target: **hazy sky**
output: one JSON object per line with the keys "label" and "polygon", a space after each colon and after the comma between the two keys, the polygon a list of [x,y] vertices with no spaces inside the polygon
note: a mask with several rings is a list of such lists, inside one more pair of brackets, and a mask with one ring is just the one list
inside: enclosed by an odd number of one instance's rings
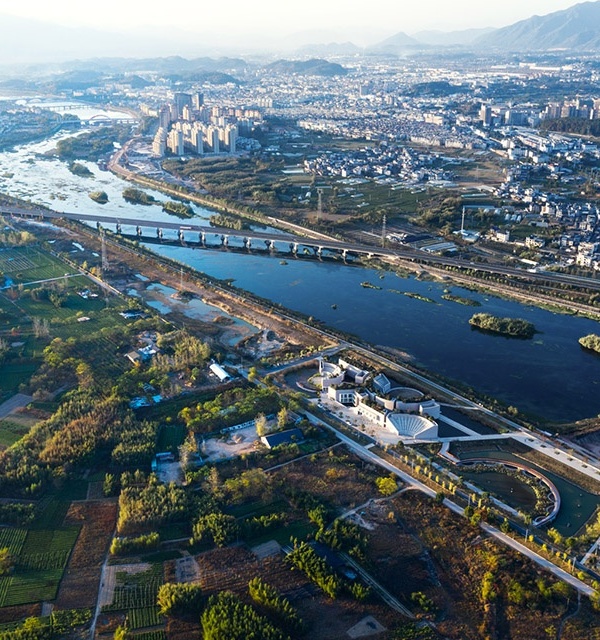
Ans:
{"label": "hazy sky", "polygon": [[541,15],[564,9],[577,3],[573,0],[504,0],[500,2],[487,2],[483,0],[419,0],[408,5],[398,0],[379,0],[375,2],[360,0],[300,0],[289,2],[285,0],[228,0],[222,1],[180,0],[170,3],[163,0],[102,0],[95,2],[80,0],[29,0],[17,3],[13,0],[0,0],[0,12],[73,26],[84,26],[120,29],[136,26],[175,26],[196,31],[225,31],[240,33],[249,30],[256,32],[275,31],[282,35],[309,29],[321,29],[356,32],[357,28],[394,33],[398,31],[413,32],[423,29],[449,30],[475,27],[504,26],[536,14]]}

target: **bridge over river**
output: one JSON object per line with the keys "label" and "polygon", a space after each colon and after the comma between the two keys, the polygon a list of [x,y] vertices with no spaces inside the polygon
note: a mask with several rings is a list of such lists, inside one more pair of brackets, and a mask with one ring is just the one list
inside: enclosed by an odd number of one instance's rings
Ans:
{"label": "bridge over river", "polygon": [[[183,243],[202,247],[227,246],[232,239],[239,239],[247,249],[285,250],[295,254],[305,249],[319,256],[326,250],[342,255],[345,260],[348,255],[374,257],[396,258],[427,266],[442,268],[449,266],[502,275],[508,278],[546,285],[556,283],[600,291],[600,279],[596,278],[542,270],[536,272],[498,264],[469,263],[459,258],[435,255],[398,243],[383,247],[375,245],[334,240],[316,232],[312,238],[309,229],[306,236],[278,231],[235,230],[230,228],[209,226],[195,222],[194,218],[181,221],[159,221],[72,212],[58,212],[47,209],[24,209],[0,205],[0,215],[41,219],[61,218],[86,222],[95,222],[105,228],[112,224],[116,233],[121,233],[123,225],[135,227],[134,238],[148,242]],[[169,240],[166,231],[174,232]],[[263,246],[256,243],[263,241]]]}
{"label": "bridge over river", "polygon": [[[310,248],[319,256],[325,250],[337,251],[345,257],[348,254],[391,257],[398,256],[399,252],[391,249],[321,238],[313,238],[277,231],[235,230],[230,228],[211,226],[196,223],[193,219],[177,222],[118,217],[107,215],[102,216],[90,214],[60,212],[39,209],[31,210],[6,207],[0,206],[0,215],[9,215],[17,217],[41,219],[66,219],[87,222],[96,222],[100,227],[108,229],[111,224],[116,233],[121,233],[123,226],[135,227],[136,231],[135,235],[141,240],[150,241],[169,241],[165,231],[174,231],[178,242],[194,242],[203,246],[228,245],[230,240],[236,238],[242,240],[244,246],[250,249],[255,241],[263,241],[266,247],[273,250],[284,247],[295,253],[301,248]],[[413,254],[413,250],[408,251]]]}

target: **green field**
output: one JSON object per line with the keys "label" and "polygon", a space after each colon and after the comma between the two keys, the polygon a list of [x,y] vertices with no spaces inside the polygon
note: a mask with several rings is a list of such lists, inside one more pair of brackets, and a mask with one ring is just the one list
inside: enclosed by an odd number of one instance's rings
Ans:
{"label": "green field", "polygon": [[0,249],[0,271],[4,273],[6,277],[10,278],[10,284],[18,285],[36,281],[57,278],[62,278],[67,274],[75,273],[73,268],[66,266],[64,262],[35,247],[29,246],[13,247]]}
{"label": "green field", "polygon": [[188,432],[183,424],[176,424],[168,425],[162,424],[159,430],[157,445],[157,451],[162,452],[170,451],[176,454],[179,446],[183,443]]}
{"label": "green field", "polygon": [[129,610],[127,614],[127,624],[128,628],[134,630],[157,626],[163,624],[163,620],[159,614],[159,608],[155,606]]}
{"label": "green field", "polygon": [[147,610],[155,608],[158,591],[163,582],[163,570],[162,563],[152,564],[149,570],[138,573],[117,572],[117,583],[115,587],[113,601],[110,605],[103,607],[103,611],[127,611],[128,618],[135,615],[136,621],[149,618],[148,612],[141,614],[133,613],[134,610]]}
{"label": "green field", "polygon": [[0,421],[0,447],[8,447],[16,442],[28,432],[30,427],[24,425],[12,419],[4,419]]}
{"label": "green field", "polygon": [[[131,323],[119,315],[123,302],[114,296],[106,297],[96,284],[83,275],[77,274],[72,277],[63,277],[74,272],[72,267],[40,249],[31,246],[0,249],[0,286],[0,336],[9,347],[4,359],[0,360],[0,401],[7,399],[19,390],[20,385],[26,384],[42,363],[43,351],[52,339],[59,338],[65,341],[74,338],[76,342],[69,355],[88,363],[98,376],[108,381],[113,380],[126,370],[128,364],[122,354],[123,340],[127,341],[128,327]],[[16,434],[0,428],[0,446],[8,446],[15,441]],[[92,295],[79,295],[87,289]]]}
{"label": "green field", "polygon": [[0,578],[0,607],[13,606],[55,599],[59,584],[72,549],[79,534],[79,527],[72,527],[58,530],[29,530],[23,538],[22,530],[12,529],[13,545],[22,544],[19,553],[15,553],[16,563],[12,576]]}

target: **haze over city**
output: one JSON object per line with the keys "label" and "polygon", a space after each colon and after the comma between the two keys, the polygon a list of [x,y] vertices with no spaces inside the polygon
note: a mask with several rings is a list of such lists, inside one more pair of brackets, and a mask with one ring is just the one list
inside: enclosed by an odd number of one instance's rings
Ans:
{"label": "haze over city", "polygon": [[[221,53],[255,50],[280,50],[316,43],[351,41],[360,47],[369,46],[400,31],[413,35],[422,30],[452,31],[466,29],[498,28],[535,15],[543,15],[573,6],[573,0],[535,0],[526,3],[510,0],[500,7],[471,0],[449,3],[438,0],[425,0],[416,8],[385,0],[374,7],[364,3],[346,3],[336,0],[324,3],[313,0],[294,5],[263,0],[250,4],[236,0],[225,4],[215,3],[198,4],[187,0],[177,3],[177,11],[167,11],[157,2],[107,0],[100,6],[74,4],[69,0],[47,3],[40,0],[18,4],[8,0],[1,0],[0,5],[0,35],[7,31],[0,48],[4,62],[56,60],[72,57],[128,55],[193,55],[211,50]],[[57,26],[76,30],[53,36]],[[46,24],[52,25],[47,36],[40,27]],[[102,43],[95,42],[102,35]]]}

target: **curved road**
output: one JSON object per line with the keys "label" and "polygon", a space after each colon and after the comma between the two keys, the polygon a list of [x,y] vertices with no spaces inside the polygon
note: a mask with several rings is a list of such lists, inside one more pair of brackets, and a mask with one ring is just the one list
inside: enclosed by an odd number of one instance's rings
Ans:
{"label": "curved road", "polygon": [[[520,553],[568,584],[581,593],[589,597],[596,593],[593,588],[535,552],[513,538],[487,523],[480,523],[481,528],[489,535]],[[313,414],[307,412],[312,420],[334,432],[338,438],[360,457],[387,470],[403,480],[407,484],[416,488],[432,498],[436,497],[436,492],[428,486],[384,460],[322,420]],[[450,510],[459,515],[464,516],[464,509],[447,498],[443,502]]]}

